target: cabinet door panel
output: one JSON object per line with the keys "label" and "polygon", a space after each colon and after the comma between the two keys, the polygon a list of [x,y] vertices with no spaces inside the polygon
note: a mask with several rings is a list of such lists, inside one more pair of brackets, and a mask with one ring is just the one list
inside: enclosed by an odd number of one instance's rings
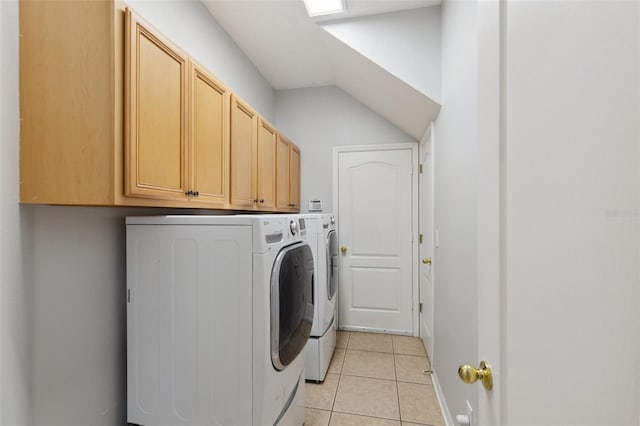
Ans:
{"label": "cabinet door panel", "polygon": [[297,211],[300,209],[300,152],[298,148],[292,145],[290,152],[290,166],[291,172],[290,181],[290,197],[291,209]]}
{"label": "cabinet door panel", "polygon": [[251,109],[236,98],[232,96],[231,107],[231,130],[230,153],[230,202],[233,207],[240,208],[254,208],[255,192],[255,166],[256,158],[255,151],[257,124],[257,115]]}
{"label": "cabinet door panel", "polygon": [[198,196],[191,200],[198,203],[208,203],[223,206],[225,202],[227,182],[225,162],[228,139],[227,125],[229,92],[211,76],[197,65],[193,64],[192,70],[191,145],[190,155],[192,168],[190,189],[198,192]]}
{"label": "cabinet door panel", "polygon": [[186,185],[186,94],[187,62],[186,56],[153,33],[145,24],[128,11],[127,16],[128,27],[126,75],[128,88],[125,92],[128,97],[126,116],[127,120],[126,147],[126,195],[144,196],[156,198],[185,199],[184,193]]}
{"label": "cabinet door panel", "polygon": [[276,153],[276,208],[279,210],[289,210],[290,198],[289,184],[290,178],[289,152],[290,148],[290,144],[285,138],[278,134]]}
{"label": "cabinet door panel", "polygon": [[275,191],[275,181],[276,177],[275,173],[276,165],[275,151],[276,145],[276,130],[261,119],[259,122],[257,144],[258,144],[257,155],[257,197],[259,201],[259,208],[265,210],[270,210],[274,209],[276,196]]}

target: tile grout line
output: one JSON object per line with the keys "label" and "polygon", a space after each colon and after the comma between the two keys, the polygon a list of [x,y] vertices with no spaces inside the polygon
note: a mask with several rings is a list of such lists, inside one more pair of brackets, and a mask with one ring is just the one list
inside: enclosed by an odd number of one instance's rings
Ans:
{"label": "tile grout line", "polygon": [[342,376],[342,374],[340,374],[338,379],[338,383],[337,384],[336,389],[331,407],[331,412],[333,413],[335,405],[335,403],[337,399],[338,391]]}
{"label": "tile grout line", "polygon": [[344,363],[345,361],[348,348],[348,345],[351,335],[350,331],[348,335],[347,333],[347,337],[344,350],[345,350],[345,352],[340,369],[340,372],[333,401],[331,408],[328,426],[331,424],[331,418],[333,417],[334,409],[338,394],[338,392],[341,380],[344,367]]}
{"label": "tile grout line", "polygon": [[[369,418],[385,420],[392,421],[401,421],[399,420],[385,417],[381,417],[372,415],[359,414],[347,412],[337,411],[334,413],[343,414],[350,416]],[[432,425],[421,423],[414,423],[414,424],[422,426],[438,426],[436,425]]]}
{"label": "tile grout line", "polygon": [[393,337],[391,338],[392,344],[393,355],[394,363],[394,373],[396,377],[396,387],[397,397],[398,409],[400,425],[402,425],[402,415],[400,401],[400,394],[398,382],[397,377],[397,370],[395,354],[395,345],[393,341]]}
{"label": "tile grout line", "polygon": [[[329,411],[329,417],[327,426],[331,424],[334,413],[340,413],[354,416],[375,418],[383,420],[395,420],[390,418],[368,415],[336,411],[335,406],[337,401],[338,391],[341,382],[342,376],[366,378],[376,380],[380,380],[395,381],[397,394],[397,402],[399,413],[399,421],[401,425],[403,421],[401,409],[399,383],[404,383],[434,387],[433,383],[420,383],[409,381],[404,381],[398,380],[397,366],[396,361],[396,355],[400,355],[426,359],[429,364],[431,363],[430,358],[425,349],[425,355],[409,354],[404,354],[396,353],[395,343],[392,335],[390,335],[391,341],[393,369],[395,378],[393,380],[376,377],[362,376],[344,373],[344,367],[351,337],[352,332],[348,332],[345,347],[339,349],[344,349],[344,354],[340,368],[338,381],[331,408]],[[390,353],[360,348],[351,350],[358,352],[383,353]],[[432,371],[432,367],[423,371],[431,376]],[[425,423],[426,426],[434,426],[431,424]]]}

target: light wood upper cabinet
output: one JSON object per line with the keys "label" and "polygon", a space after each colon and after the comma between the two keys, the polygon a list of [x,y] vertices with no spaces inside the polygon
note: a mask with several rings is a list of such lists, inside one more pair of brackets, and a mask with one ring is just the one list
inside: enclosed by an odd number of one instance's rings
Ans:
{"label": "light wood upper cabinet", "polygon": [[290,208],[290,154],[289,154],[291,143],[282,135],[278,134],[276,153],[276,208],[280,211],[288,211]]}
{"label": "light wood upper cabinet", "polygon": [[228,161],[229,119],[229,91],[202,67],[192,61],[191,72],[191,111],[189,155],[190,173],[190,189],[194,194],[190,197],[193,202],[211,207],[223,207],[226,202],[228,183],[228,171],[226,166]]}
{"label": "light wood upper cabinet", "polygon": [[20,199],[22,203],[103,206],[187,207],[271,211],[291,211],[288,205],[300,190],[291,187],[291,179],[300,174],[290,151],[294,145],[286,140],[284,152],[276,129],[256,113],[249,105],[235,97],[203,67],[118,0],[73,2],[53,1],[19,1],[20,53]]}
{"label": "light wood upper cabinet", "polygon": [[126,59],[125,63],[126,89],[125,127],[128,131],[125,136],[125,196],[144,197],[182,201],[185,206],[223,208],[226,202],[227,186],[227,159],[229,107],[229,91],[201,66],[157,34],[137,16],[128,10],[126,14]]}
{"label": "light wood upper cabinet", "polygon": [[290,151],[290,198],[289,196],[290,206],[292,211],[299,211],[300,207],[300,151],[298,147],[292,144]]}
{"label": "light wood upper cabinet", "polygon": [[[122,115],[122,105],[114,100],[122,90],[121,80],[122,76],[122,12],[111,2],[97,2],[20,1],[19,6],[20,60],[20,202],[25,203],[77,205],[113,205],[117,189],[122,193],[122,187],[117,185],[116,169],[119,156],[114,150],[115,144],[121,144],[122,127],[114,124],[114,117]],[[113,38],[114,33],[121,36]]]}
{"label": "light wood upper cabinet", "polygon": [[262,210],[275,210],[276,200],[276,131],[274,127],[261,118],[258,121],[257,154],[257,190],[258,208]]}
{"label": "light wood upper cabinet", "polygon": [[297,212],[300,208],[300,151],[298,147],[282,135],[278,133],[276,153],[276,207],[278,211],[284,211]]}
{"label": "light wood upper cabinet", "polygon": [[230,164],[230,204],[232,208],[247,209],[252,209],[257,205],[256,192],[256,164],[257,158],[256,154],[257,122],[258,116],[251,108],[236,97],[231,95],[231,104]]}
{"label": "light wood upper cabinet", "polygon": [[125,24],[126,28],[125,63],[125,195],[185,200],[189,177],[187,173],[188,161],[187,142],[188,59],[186,55],[151,30],[147,24],[127,9]]}

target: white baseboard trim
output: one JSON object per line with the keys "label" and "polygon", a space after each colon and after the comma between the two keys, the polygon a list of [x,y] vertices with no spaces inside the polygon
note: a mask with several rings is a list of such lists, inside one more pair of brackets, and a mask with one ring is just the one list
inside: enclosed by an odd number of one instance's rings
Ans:
{"label": "white baseboard trim", "polygon": [[435,369],[432,373],[432,380],[435,392],[443,415],[445,422],[446,426],[458,426],[454,421],[451,415],[447,405],[446,400],[443,393],[436,374]]}
{"label": "white baseboard trim", "polygon": [[391,334],[402,335],[413,336],[413,332],[406,330],[399,330],[379,328],[366,327],[350,326],[340,326],[339,330],[347,331],[364,332],[372,333]]}

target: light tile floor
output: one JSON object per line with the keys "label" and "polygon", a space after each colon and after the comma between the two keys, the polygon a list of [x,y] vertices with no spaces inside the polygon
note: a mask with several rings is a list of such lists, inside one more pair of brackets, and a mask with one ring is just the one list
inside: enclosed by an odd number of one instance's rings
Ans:
{"label": "light tile floor", "polygon": [[413,337],[357,332],[338,331],[336,347],[325,381],[321,384],[309,383],[305,384],[306,402],[305,426],[382,426],[419,425],[444,426],[444,420],[437,401],[430,374],[431,366],[421,340]]}

